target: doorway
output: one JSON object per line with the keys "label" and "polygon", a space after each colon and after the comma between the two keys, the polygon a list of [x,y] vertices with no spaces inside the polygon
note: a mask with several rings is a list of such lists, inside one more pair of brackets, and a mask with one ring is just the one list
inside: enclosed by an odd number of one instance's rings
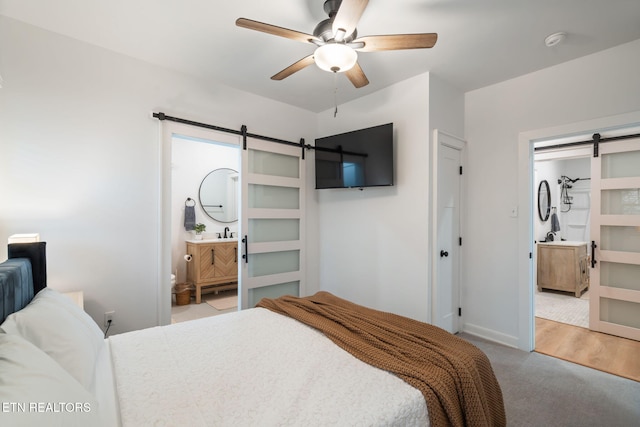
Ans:
{"label": "doorway", "polygon": [[[591,202],[590,197],[590,157],[570,155],[565,151],[557,153],[552,152],[536,153],[534,160],[534,208],[532,214],[534,221],[534,242],[536,255],[534,269],[536,279],[534,295],[535,309],[535,317],[585,328],[589,328],[589,302],[587,248],[589,242]],[[571,262],[575,255],[584,254],[583,259],[576,259],[577,265]]]}
{"label": "doorway", "polygon": [[[171,261],[172,281],[178,284],[190,282],[188,270],[197,259],[187,258],[188,254],[187,242],[192,242],[192,248],[196,248],[194,241],[196,237],[193,224],[203,224],[206,228],[200,235],[202,242],[213,241],[219,236],[233,238],[238,236],[238,214],[240,206],[239,189],[240,147],[210,139],[196,138],[186,135],[174,134],[171,141],[171,210],[173,214],[171,228]],[[236,311],[238,306],[237,286],[223,284],[213,288],[202,288],[200,304],[193,300],[183,301],[179,304],[172,299],[171,314],[171,322],[174,323]],[[224,253],[218,251],[216,266],[223,262],[226,269],[225,276],[235,276],[237,281],[238,263],[231,259],[224,259]],[[186,210],[192,211],[192,225],[188,225]]]}
{"label": "doorway", "polygon": [[[161,196],[159,202],[160,229],[159,235],[160,246],[158,250],[159,268],[157,305],[158,315],[158,325],[166,325],[171,323],[173,297],[172,292],[173,284],[170,275],[178,273],[177,281],[184,276],[186,268],[184,268],[185,261],[186,243],[184,247],[184,252],[178,247],[174,252],[174,243],[192,236],[190,231],[186,231],[184,225],[184,213],[187,197],[197,201],[199,184],[204,177],[203,172],[212,166],[208,163],[204,163],[207,167],[195,178],[191,178],[191,182],[180,195],[173,196],[173,145],[174,136],[189,140],[197,147],[202,148],[215,143],[235,148],[238,158],[242,141],[238,135],[231,134],[175,122],[163,121],[161,129],[161,146],[159,162]],[[225,225],[219,224],[211,220],[205,232],[212,234],[224,229]],[[197,222],[204,223],[203,212],[195,217]],[[196,158],[188,158],[187,162],[196,163],[200,160]],[[182,268],[177,267],[179,262],[183,264]],[[200,207],[198,203],[196,215]],[[174,233],[174,228],[179,231]],[[189,168],[188,164],[183,168]],[[197,181],[194,185],[193,180]]]}
{"label": "doorway", "polygon": [[[558,231],[551,235],[562,244],[574,245],[576,239],[582,242],[585,265],[580,265],[580,270],[590,273],[589,288],[577,295],[550,290],[546,292],[535,291],[535,352],[547,355],[638,381],[637,352],[640,347],[638,309],[640,285],[637,280],[640,269],[638,257],[632,258],[640,249],[637,231],[640,202],[639,191],[640,138],[621,138],[622,145],[613,138],[598,148],[598,157],[594,157],[594,147],[589,144],[590,157],[572,157],[570,150],[565,149],[555,154],[548,152],[544,155],[546,161],[534,163],[534,183],[548,180],[551,184],[550,205],[565,215],[559,221]],[[618,304],[635,305],[626,316],[607,317],[610,313],[598,313],[599,310],[609,310],[610,301],[603,302],[603,295]],[[534,238],[544,240],[549,232],[549,225],[535,222]],[[540,313],[541,299],[551,299],[544,303],[555,304],[556,312],[548,311]],[[585,251],[592,241],[603,247],[601,251]],[[604,234],[619,226],[628,226],[622,230],[612,231],[617,235],[613,239]],[[541,281],[540,263],[549,263],[538,256],[538,286]],[[539,216],[545,210],[534,208],[533,217]],[[536,243],[539,250],[542,244],[553,247],[553,243]],[[595,254],[595,267],[590,261]],[[613,162],[608,156],[617,155]],[[607,163],[605,167],[597,163]],[[560,261],[568,265],[567,260]]]}
{"label": "doorway", "polygon": [[[535,272],[535,254],[533,224],[533,217],[534,195],[532,190],[534,175],[534,144],[542,143],[546,141],[562,139],[564,143],[587,140],[596,132],[605,133],[609,136],[623,135],[638,132],[640,120],[640,112],[630,113],[562,126],[521,133],[519,137],[519,175],[518,200],[524,214],[520,218],[518,222],[518,242],[519,251],[523,254],[528,254],[527,258],[522,256],[518,259],[519,317],[519,338],[518,347],[531,352],[535,346],[534,306]],[[585,155],[590,155],[588,148]]]}
{"label": "doorway", "polygon": [[[303,141],[296,143],[259,135],[246,133],[246,126],[240,132],[162,115],[160,163],[160,197],[158,207],[160,221],[158,259],[158,289],[157,298],[158,326],[171,323],[172,282],[172,225],[181,211],[174,212],[172,205],[172,142],[175,135],[228,145],[238,151],[241,158],[239,173],[240,188],[237,227],[231,242],[204,242],[212,245],[225,244],[223,253],[237,265],[238,308],[247,308],[262,296],[277,297],[286,293],[297,295],[304,294],[306,249],[305,244],[305,218],[304,214],[306,177],[303,159]],[[199,270],[213,270],[213,276],[217,274],[217,261],[221,251],[194,249],[204,264],[192,259]],[[229,283],[229,277],[225,275],[211,280],[209,276],[198,282],[202,287]],[[213,230],[214,237],[222,230],[230,232],[226,226],[220,230]],[[184,203],[182,194],[179,200],[180,204]]]}

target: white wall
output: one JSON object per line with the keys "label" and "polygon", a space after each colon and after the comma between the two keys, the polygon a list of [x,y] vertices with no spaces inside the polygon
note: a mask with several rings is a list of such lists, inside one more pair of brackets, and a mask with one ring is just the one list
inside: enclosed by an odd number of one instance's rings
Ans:
{"label": "white wall", "polygon": [[528,259],[528,251],[520,250],[518,243],[519,221],[528,221],[531,213],[521,212],[519,218],[511,218],[509,214],[512,207],[517,206],[519,198],[518,137],[521,132],[553,127],[640,110],[640,39],[617,47],[465,94],[465,134],[469,147],[468,184],[469,234],[465,251],[468,270],[466,288],[470,304],[466,311],[465,330],[513,345],[526,346],[522,339],[519,297],[524,290],[518,288],[518,266],[521,260]]}
{"label": "white wall", "polygon": [[[318,201],[320,232],[319,245],[321,288],[363,305],[430,322],[429,252],[429,177],[431,124],[434,120],[454,133],[462,130],[463,96],[458,92],[457,112],[447,103],[450,115],[444,114],[432,120],[430,114],[431,83],[429,74],[423,74],[338,107],[338,116],[333,118],[333,108],[318,115],[318,136],[325,136],[390,122],[394,122],[395,162],[395,186],[379,188],[314,190]],[[455,92],[437,79],[432,85],[443,85],[434,89],[438,94]]]}
{"label": "white wall", "polygon": [[568,195],[571,199],[571,205],[561,204],[561,187],[556,179],[554,183],[557,187],[559,195],[558,200],[558,215],[561,228],[559,235],[566,240],[590,242],[590,217],[591,201],[590,197],[591,185],[590,179],[591,171],[591,158],[583,158],[579,159],[568,159],[561,161],[561,167],[562,175],[566,176],[572,179],[580,178],[580,180],[569,184],[572,188],[567,189]]}
{"label": "white wall", "polygon": [[[48,274],[50,287],[64,291],[81,289],[85,292],[85,309],[101,326],[105,310],[116,310],[113,333],[157,325],[160,315],[157,309],[159,279],[160,134],[158,121],[149,117],[152,111],[163,111],[167,114],[234,129],[246,124],[250,132],[296,141],[302,137],[312,141],[316,115],[309,112],[226,87],[206,85],[198,80],[0,16],[0,73],[4,80],[0,93],[0,201],[0,243],[15,233],[39,232],[48,245]],[[310,219],[308,235],[313,236],[317,227]],[[0,259],[6,258],[6,245],[0,244]],[[317,277],[310,276],[310,287],[317,286]]]}
{"label": "white wall", "polygon": [[430,72],[429,77],[429,99],[430,135],[432,135],[434,128],[443,131],[460,138],[464,137],[464,94],[458,89],[450,85],[442,78]]}
{"label": "white wall", "polygon": [[[551,211],[547,220],[543,222],[540,218],[538,212],[538,191],[541,180],[546,180],[549,185],[550,194],[548,196],[552,207],[558,208],[559,192],[559,188],[556,183],[561,174],[560,169],[561,163],[558,161],[541,161],[535,162],[534,179],[535,186],[532,190],[534,195],[534,210],[533,214],[534,226],[534,240],[538,241],[542,241],[546,238],[546,234],[551,230]],[[556,213],[560,211],[556,208]]]}
{"label": "white wall", "polygon": [[[589,241],[590,209],[590,157],[581,158],[540,161],[535,161],[534,198],[534,240],[539,241],[545,239],[546,235],[551,229],[551,222],[552,210],[548,220],[544,222],[540,220],[537,209],[538,203],[538,187],[541,180],[547,180],[550,188],[551,198],[551,206],[556,208],[555,211],[559,220],[560,230],[555,236],[555,240]],[[567,205],[561,204],[561,186],[558,182],[562,175],[573,179],[580,178],[582,179],[571,184],[572,188],[568,189],[570,197],[573,197],[573,204],[570,210]]]}

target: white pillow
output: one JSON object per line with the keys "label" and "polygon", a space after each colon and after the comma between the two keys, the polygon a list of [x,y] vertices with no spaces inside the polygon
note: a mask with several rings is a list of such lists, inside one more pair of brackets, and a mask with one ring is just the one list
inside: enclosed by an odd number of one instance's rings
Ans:
{"label": "white pillow", "polygon": [[96,360],[100,350],[104,345],[104,335],[92,318],[76,305],[67,297],[52,289],[46,288],[39,292],[25,308],[9,316],[0,327],[4,332],[21,336],[46,353],[75,378],[88,390],[93,390]]}
{"label": "white pillow", "polygon": [[0,334],[0,406],[0,420],[4,426],[99,426],[99,411],[98,404],[90,393],[50,357],[30,343],[17,335]]}

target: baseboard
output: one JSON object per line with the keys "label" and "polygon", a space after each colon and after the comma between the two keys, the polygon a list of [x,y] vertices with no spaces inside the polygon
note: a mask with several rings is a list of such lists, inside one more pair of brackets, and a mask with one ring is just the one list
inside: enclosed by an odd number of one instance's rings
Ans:
{"label": "baseboard", "polygon": [[519,342],[518,337],[512,336],[505,334],[492,330],[475,325],[467,323],[463,325],[463,332],[484,339],[510,347],[515,348],[519,348],[518,345]]}

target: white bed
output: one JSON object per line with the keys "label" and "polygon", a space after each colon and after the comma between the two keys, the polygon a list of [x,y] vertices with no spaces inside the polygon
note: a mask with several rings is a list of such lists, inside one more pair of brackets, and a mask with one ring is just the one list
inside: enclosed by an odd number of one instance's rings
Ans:
{"label": "white bed", "polygon": [[[130,426],[320,426],[324,425],[373,426],[428,426],[427,408],[422,393],[394,375],[362,362],[337,346],[321,333],[301,323],[263,308],[257,308],[215,317],[121,334],[101,341],[97,324],[90,338],[77,331],[73,332],[80,340],[57,333],[72,327],[66,323],[84,317],[82,329],[93,321],[63,295],[48,288],[39,292],[29,306],[8,318],[0,327],[5,333],[0,339],[0,359],[12,356],[1,352],[8,337],[32,342],[31,350],[50,357],[71,372],[67,382],[78,386],[73,400],[61,400],[56,387],[38,396],[38,402],[77,403],[90,404],[77,425]],[[45,410],[32,414],[27,411],[7,411],[14,425],[39,425],[45,418],[48,425],[69,425],[72,414]],[[0,386],[0,398],[4,401],[32,402],[10,394]],[[42,388],[35,378],[28,387]],[[72,358],[67,357],[69,347],[76,347]],[[42,375],[40,364],[30,373]],[[88,363],[85,356],[95,360],[95,369]],[[56,371],[55,381],[65,373]],[[47,366],[44,373],[49,376],[51,369]],[[21,375],[29,373],[26,366]]]}
{"label": "white bed", "polygon": [[318,426],[322,425],[375,426],[421,426],[429,425],[425,401],[420,392],[395,376],[366,364],[341,349],[319,332],[294,320],[260,307],[240,312],[162,327],[158,327],[110,337],[111,352],[122,421],[124,426],[160,425],[209,426]]}
{"label": "white bed", "polygon": [[[3,262],[0,266],[0,306],[3,310],[0,323],[0,425],[23,426],[239,426],[324,426],[328,425],[363,426],[425,426],[430,424],[425,398],[429,393],[409,385],[402,377],[364,363],[319,331],[292,318],[265,308],[257,308],[194,321],[130,332],[104,339],[102,331],[88,315],[68,298],[46,286],[46,281],[37,285],[28,281],[35,291],[33,299],[22,290],[13,289],[15,279],[6,280],[5,269],[14,274],[14,265],[6,267]],[[501,393],[490,368],[488,385],[498,391],[487,396],[498,398],[497,425],[504,423]],[[469,411],[454,407],[463,420]],[[452,382],[461,382],[458,371],[454,371]],[[18,295],[26,296],[20,304],[14,301]],[[447,358],[436,363],[451,364]],[[483,375],[473,371],[471,376],[479,377]]]}

